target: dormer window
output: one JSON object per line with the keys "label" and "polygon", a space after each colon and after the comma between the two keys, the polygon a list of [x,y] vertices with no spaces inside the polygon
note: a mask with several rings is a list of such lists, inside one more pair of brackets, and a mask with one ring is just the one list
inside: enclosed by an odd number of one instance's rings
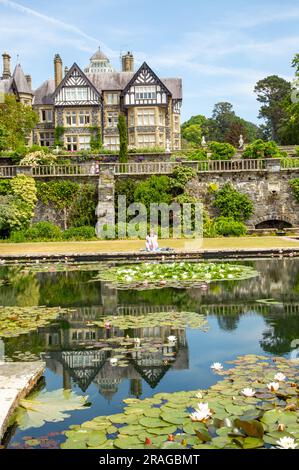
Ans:
{"label": "dormer window", "polygon": [[88,99],[88,89],[85,87],[69,87],[65,88],[65,96],[67,101],[87,101]]}
{"label": "dormer window", "polygon": [[136,86],[135,88],[136,100],[152,100],[156,99],[156,86]]}

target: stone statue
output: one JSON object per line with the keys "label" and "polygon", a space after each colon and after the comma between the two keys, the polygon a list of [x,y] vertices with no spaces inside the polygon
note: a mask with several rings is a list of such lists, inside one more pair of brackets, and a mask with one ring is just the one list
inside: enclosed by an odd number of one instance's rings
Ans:
{"label": "stone statue", "polygon": [[201,143],[202,147],[206,147],[207,145],[206,141],[205,136],[202,136]]}
{"label": "stone statue", "polygon": [[244,145],[244,142],[243,135],[240,135],[239,144],[239,148],[242,149],[243,149]]}
{"label": "stone statue", "polygon": [[170,141],[168,138],[166,141],[166,153],[171,153],[170,145]]}

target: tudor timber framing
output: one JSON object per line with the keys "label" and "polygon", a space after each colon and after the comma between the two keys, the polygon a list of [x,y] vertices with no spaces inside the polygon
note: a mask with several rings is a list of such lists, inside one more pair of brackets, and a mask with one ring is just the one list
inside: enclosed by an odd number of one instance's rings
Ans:
{"label": "tudor timber framing", "polygon": [[[55,106],[102,106],[102,97],[101,95],[92,83],[76,63],[74,63],[62,81],[56,89],[53,96]],[[68,100],[66,96],[66,88],[72,88],[87,89],[87,100]]]}
{"label": "tudor timber framing", "polygon": [[[137,106],[167,106],[169,100],[172,96],[171,92],[168,89],[165,85],[153,71],[145,61],[126,86],[122,92],[121,95],[124,107]],[[136,99],[136,88],[141,86],[156,86],[156,97],[151,99]]]}

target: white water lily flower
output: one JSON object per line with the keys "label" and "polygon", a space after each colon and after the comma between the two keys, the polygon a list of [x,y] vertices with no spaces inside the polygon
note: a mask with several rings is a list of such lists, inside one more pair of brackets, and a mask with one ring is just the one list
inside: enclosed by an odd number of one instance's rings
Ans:
{"label": "white water lily flower", "polygon": [[274,377],[275,380],[279,382],[282,382],[286,380],[286,376],[282,373],[277,373]]}
{"label": "white water lily flower", "polygon": [[217,372],[218,372],[224,369],[223,368],[223,367],[221,363],[217,362],[216,362],[211,365],[211,369]]}
{"label": "white water lily flower", "polygon": [[277,448],[282,449],[296,449],[297,447],[297,445],[294,438],[289,437],[285,436],[285,437],[279,439],[277,442],[278,445]]}
{"label": "white water lily flower", "polygon": [[268,389],[273,392],[278,391],[279,387],[279,383],[277,382],[272,382],[268,384],[267,385]]}
{"label": "white water lily flower", "polygon": [[255,395],[255,391],[251,388],[244,388],[241,392],[244,396],[249,397],[253,397]]}
{"label": "white water lily flower", "polygon": [[139,347],[141,342],[140,338],[136,338],[135,337],[134,342],[137,347]]}
{"label": "white water lily flower", "polygon": [[212,416],[212,413],[210,409],[209,408],[208,403],[199,403],[198,406],[199,407],[195,409],[195,412],[190,415],[191,420],[197,422],[195,421],[201,422],[205,420],[206,420]]}
{"label": "white water lily flower", "polygon": [[112,366],[116,366],[118,362],[118,359],[116,358],[111,358],[110,361],[110,365]]}
{"label": "white water lily flower", "polygon": [[177,337],[175,336],[170,336],[167,338],[169,343],[176,343],[177,339]]}

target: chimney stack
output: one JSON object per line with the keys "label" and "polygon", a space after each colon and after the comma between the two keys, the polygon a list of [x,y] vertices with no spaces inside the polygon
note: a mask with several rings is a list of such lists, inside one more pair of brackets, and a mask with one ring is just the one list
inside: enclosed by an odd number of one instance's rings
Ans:
{"label": "chimney stack", "polygon": [[2,79],[7,79],[11,78],[10,64],[10,60],[11,58],[9,54],[5,52],[2,54],[3,60],[3,72]]}
{"label": "chimney stack", "polygon": [[57,88],[61,82],[63,77],[62,66],[62,60],[59,54],[56,54],[54,58],[54,62],[55,88]]}
{"label": "chimney stack", "polygon": [[32,80],[31,75],[25,75],[26,80],[28,84],[30,90],[32,90]]}
{"label": "chimney stack", "polygon": [[133,72],[134,70],[134,58],[132,53],[128,51],[127,53],[123,55],[121,59],[122,63],[122,71],[125,72]]}

